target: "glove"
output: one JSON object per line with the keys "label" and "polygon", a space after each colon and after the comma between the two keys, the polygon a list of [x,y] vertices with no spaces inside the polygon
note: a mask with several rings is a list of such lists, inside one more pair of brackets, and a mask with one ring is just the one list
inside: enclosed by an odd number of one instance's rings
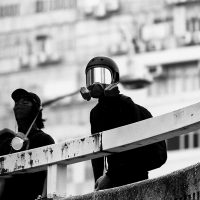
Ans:
{"label": "glove", "polygon": [[117,83],[113,83],[115,84],[111,84],[105,88],[104,93],[105,96],[112,97],[117,96],[120,92],[118,88]]}
{"label": "glove", "polygon": [[105,189],[110,188],[112,187],[112,183],[110,178],[109,178],[106,174],[98,178],[95,184],[95,191],[101,190]]}

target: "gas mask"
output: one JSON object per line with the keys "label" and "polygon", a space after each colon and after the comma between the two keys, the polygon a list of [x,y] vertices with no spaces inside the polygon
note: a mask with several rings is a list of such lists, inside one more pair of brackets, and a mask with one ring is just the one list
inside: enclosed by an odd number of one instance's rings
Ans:
{"label": "gas mask", "polygon": [[89,69],[86,73],[86,87],[82,87],[80,91],[81,94],[84,99],[88,101],[92,98],[99,98],[103,96],[114,96],[118,94],[119,94],[119,89],[118,91],[117,83],[112,83],[112,73],[109,69],[104,67],[105,66],[96,66],[94,67]]}

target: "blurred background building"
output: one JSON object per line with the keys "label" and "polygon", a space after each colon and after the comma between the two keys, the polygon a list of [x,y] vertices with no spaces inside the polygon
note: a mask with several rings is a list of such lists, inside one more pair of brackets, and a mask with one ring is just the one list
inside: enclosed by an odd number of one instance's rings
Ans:
{"label": "blurred background building", "polygon": [[[133,100],[147,107],[155,116],[178,109],[199,101],[200,97],[200,0],[71,0],[0,0],[0,7],[0,122],[0,128],[6,128],[16,129],[16,125],[12,111],[13,104],[10,95],[14,89],[21,87],[37,93],[41,98],[43,102],[75,91],[85,84],[85,66],[92,57],[99,55],[110,56],[118,63],[122,78],[129,74],[148,72],[153,78],[152,84],[142,89],[133,90],[127,85],[120,85],[121,92],[131,96]],[[57,142],[90,134],[89,114],[90,110],[95,104],[95,100],[88,102],[84,102],[79,95],[73,95],[43,110],[47,119],[45,131],[52,135]],[[68,167],[68,190],[70,195],[87,193],[93,191],[93,177],[90,162],[84,162]],[[200,147],[200,131],[174,138],[167,141],[168,149],[172,154],[178,150],[193,149]]]}

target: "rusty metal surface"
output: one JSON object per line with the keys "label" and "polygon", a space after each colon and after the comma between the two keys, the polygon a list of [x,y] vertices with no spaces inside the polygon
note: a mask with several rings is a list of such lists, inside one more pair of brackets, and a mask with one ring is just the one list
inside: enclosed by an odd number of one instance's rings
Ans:
{"label": "rusty metal surface", "polygon": [[90,158],[92,155],[101,150],[101,134],[97,134],[95,135],[73,140],[64,142],[59,144],[55,144],[29,150],[3,156],[0,157],[0,174],[3,175],[7,174],[11,172],[26,172],[26,170],[30,168],[34,170],[39,171],[47,167],[48,164],[52,164],[60,162],[60,164],[64,163],[66,164],[70,164],[75,162],[79,162],[87,159],[84,157]]}
{"label": "rusty metal surface", "polygon": [[163,140],[167,138],[173,137],[196,130],[200,128],[200,103],[198,103],[179,110],[129,125],[103,132],[95,135],[64,142],[63,143],[50,145],[34,149],[0,157],[0,174],[3,175],[11,173],[23,173],[27,171],[40,170],[47,169],[47,165],[54,164],[69,164],[91,159],[92,158],[100,157],[108,154],[114,152],[127,150],[132,148],[136,148],[143,145],[152,143],[156,141]]}

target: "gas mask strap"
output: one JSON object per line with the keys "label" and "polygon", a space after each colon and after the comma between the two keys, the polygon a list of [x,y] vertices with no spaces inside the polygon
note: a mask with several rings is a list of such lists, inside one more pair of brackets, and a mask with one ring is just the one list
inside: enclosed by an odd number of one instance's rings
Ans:
{"label": "gas mask strap", "polygon": [[112,84],[111,84],[104,89],[104,95],[109,97],[113,97],[118,95],[120,93],[119,89],[117,85],[119,83],[114,83]]}
{"label": "gas mask strap", "polygon": [[29,134],[31,129],[35,122],[39,114],[42,110],[42,106],[40,106],[40,108],[37,114],[31,124],[25,135],[25,137],[28,137]]}

